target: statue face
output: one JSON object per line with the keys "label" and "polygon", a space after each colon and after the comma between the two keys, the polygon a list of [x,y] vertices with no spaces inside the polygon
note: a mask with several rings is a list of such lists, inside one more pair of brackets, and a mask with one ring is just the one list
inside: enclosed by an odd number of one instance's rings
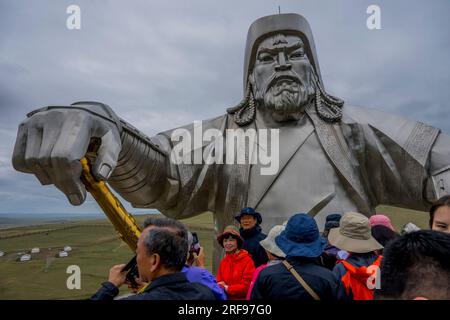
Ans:
{"label": "statue face", "polygon": [[250,77],[250,83],[252,84],[254,97],[258,104],[271,113],[274,120],[279,121],[298,120],[302,115],[307,104],[311,102],[315,92],[315,88],[312,75],[313,69],[304,50],[304,45],[302,40],[299,36],[278,34],[262,41],[257,49],[254,67]]}

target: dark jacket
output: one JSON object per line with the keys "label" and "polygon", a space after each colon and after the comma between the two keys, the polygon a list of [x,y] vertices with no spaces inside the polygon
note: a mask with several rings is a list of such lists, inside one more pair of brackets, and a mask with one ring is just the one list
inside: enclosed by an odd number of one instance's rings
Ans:
{"label": "dark jacket", "polygon": [[[276,265],[264,268],[260,273],[255,283],[251,296],[251,300],[314,300],[311,296],[301,285],[290,271],[281,263]],[[344,300],[348,297],[346,297],[342,283],[335,277],[331,271],[317,264],[317,259],[287,257],[288,261],[300,275],[310,287],[314,290],[321,300]]]}
{"label": "dark jacket", "polygon": [[[190,283],[187,279],[185,274],[181,272],[161,276],[154,280],[142,293],[126,297],[122,300],[215,300],[214,295],[210,289],[199,283]],[[109,282],[105,282],[99,290],[91,298],[91,300],[112,300],[119,293],[119,289],[113,284]]]}
{"label": "dark jacket", "polygon": [[261,227],[258,225],[253,228],[246,230],[240,227],[240,233],[244,240],[243,248],[250,253],[254,262],[256,268],[263,264],[265,264],[269,261],[266,253],[264,249],[259,242],[265,239],[267,236],[261,232]]}
{"label": "dark jacket", "polygon": [[329,245],[327,245],[324,250],[322,254],[319,258],[320,265],[332,271],[338,261],[337,254],[339,251],[339,249],[333,246]]}
{"label": "dark jacket", "polygon": [[[378,256],[373,252],[369,252],[371,253],[365,253],[361,254],[355,253],[351,253],[347,259],[344,260],[346,261],[357,268],[358,268],[362,266],[366,266],[367,267],[374,263]],[[342,263],[337,263],[333,270],[334,275],[335,275],[339,280],[342,284],[341,278],[347,273],[347,269],[345,267]],[[349,299],[353,299],[353,296],[350,290],[349,295]]]}

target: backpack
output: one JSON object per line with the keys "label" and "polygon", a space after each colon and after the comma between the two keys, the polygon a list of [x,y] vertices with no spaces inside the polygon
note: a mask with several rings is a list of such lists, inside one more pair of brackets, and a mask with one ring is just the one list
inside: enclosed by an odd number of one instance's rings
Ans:
{"label": "backpack", "polygon": [[374,288],[368,288],[368,279],[370,283],[369,276],[377,282],[377,272],[379,272],[379,267],[383,256],[379,256],[374,263],[369,266],[362,266],[358,268],[352,265],[344,260],[340,261],[344,266],[347,271],[341,279],[344,285],[347,295],[349,295],[351,290],[354,300],[373,300],[374,292]]}

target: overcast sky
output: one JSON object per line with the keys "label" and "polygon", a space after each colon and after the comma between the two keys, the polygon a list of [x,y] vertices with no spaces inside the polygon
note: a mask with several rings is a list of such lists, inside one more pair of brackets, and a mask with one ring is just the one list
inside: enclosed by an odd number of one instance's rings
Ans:
{"label": "overcast sky", "polygon": [[[303,14],[310,22],[314,35],[324,82],[329,92],[344,99],[346,103],[383,110],[434,125],[449,133],[450,71],[449,0],[418,1],[312,0],[241,1],[234,0],[220,1],[204,0],[124,1],[0,0],[0,213],[78,213],[99,211],[92,200],[79,207],[72,207],[63,195],[52,186],[41,186],[34,176],[13,171],[11,157],[18,125],[29,111],[48,105],[67,105],[79,100],[97,100],[110,105],[116,113],[149,135],[195,121],[219,115],[242,99],[242,69],[246,35],[249,25],[258,17],[277,13],[280,4],[282,13],[293,12]],[[66,25],[66,9],[71,3],[81,7],[81,30],[67,30]],[[381,30],[368,30],[366,7],[375,3],[381,7]]]}

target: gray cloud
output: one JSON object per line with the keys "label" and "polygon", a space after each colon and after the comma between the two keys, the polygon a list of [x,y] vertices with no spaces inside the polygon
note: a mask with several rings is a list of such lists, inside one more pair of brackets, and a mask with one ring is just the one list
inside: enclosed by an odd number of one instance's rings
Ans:
{"label": "gray cloud", "polygon": [[242,97],[242,69],[246,32],[251,22],[261,16],[276,13],[280,4],[282,12],[296,12],[305,15],[313,29],[324,82],[330,92],[345,99],[349,103],[379,109],[429,123],[450,132],[447,112],[450,99],[450,64],[446,61],[450,55],[450,22],[447,17],[450,5],[447,0],[425,1],[375,1],[382,9],[382,30],[369,31],[366,27],[366,8],[373,2],[364,0],[326,1],[311,0],[307,1],[209,1],[205,0],[175,1],[76,1],[81,8],[82,30],[72,31],[65,28],[66,8],[75,1],[22,1],[4,0],[0,2],[0,136],[0,212],[93,212],[97,206],[92,200],[81,207],[71,207],[63,195],[52,187],[42,187],[34,177],[16,172],[12,169],[10,161],[18,123],[23,120],[27,112],[46,105],[67,104],[81,100],[95,100],[107,103],[121,116],[149,135],[197,120],[222,114],[227,106],[236,104]]}

